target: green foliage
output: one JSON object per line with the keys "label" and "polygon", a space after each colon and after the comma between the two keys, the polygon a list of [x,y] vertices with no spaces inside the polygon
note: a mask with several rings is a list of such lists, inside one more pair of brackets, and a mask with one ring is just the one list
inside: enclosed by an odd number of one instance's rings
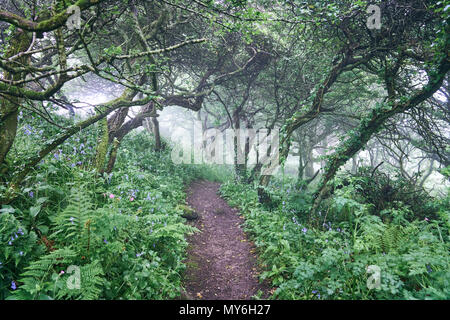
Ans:
{"label": "green foliage", "polygon": [[14,298],[21,299],[51,299],[51,297],[47,294],[53,291],[53,284],[48,280],[54,273],[54,268],[58,265],[63,265],[70,264],[76,256],[75,251],[68,249],[60,249],[41,257],[36,261],[31,262],[22,275],[24,277],[20,281],[22,284],[19,290],[15,292]]}
{"label": "green foliage", "polygon": [[[186,245],[185,235],[197,231],[186,224],[179,206],[185,199],[184,186],[205,169],[199,168],[195,170],[187,166],[177,166],[172,163],[169,149],[160,153],[149,152],[153,147],[153,143],[146,134],[142,133],[125,138],[123,142],[116,169],[112,174],[99,178],[89,165],[70,165],[81,149],[86,151],[83,157],[88,154],[86,146],[90,141],[71,140],[56,157],[49,157],[42,162],[35,174],[28,179],[18,199],[9,205],[4,205],[0,215],[1,245],[0,256],[0,297],[10,299],[164,299],[177,297],[180,292]],[[79,268],[80,288],[72,288],[68,286],[75,275],[73,267]],[[69,156],[69,149],[78,151]],[[83,158],[84,162],[94,164],[89,159]],[[95,155],[90,151],[89,156],[93,159]]]}
{"label": "green foliage", "polygon": [[37,244],[37,237],[35,233],[27,230],[14,215],[15,209],[10,206],[5,206],[0,211],[0,299],[6,298],[10,289],[16,285],[15,281],[19,273],[23,271],[30,261],[43,253],[43,247]]}
{"label": "green foliage", "polygon": [[335,179],[334,184],[337,194],[343,194],[347,198],[356,199],[362,203],[371,205],[372,213],[378,215],[384,220],[398,220],[405,219],[409,221],[416,219],[431,219],[437,218],[437,214],[439,207],[435,205],[436,201],[429,196],[424,190],[417,186],[413,185],[398,173],[392,178],[386,173],[379,171],[373,172],[374,168],[362,167],[356,175],[348,175]]}
{"label": "green foliage", "polygon": [[[440,218],[414,219],[404,219],[412,215],[407,205],[395,203],[395,209],[388,203],[390,219],[386,219],[381,212],[374,210],[374,204],[365,202],[354,187],[354,183],[336,190],[336,195],[319,213],[318,219],[322,225],[314,226],[309,224],[308,210],[310,199],[305,191],[300,191],[292,185],[286,185],[273,193],[285,194],[279,207],[275,210],[269,211],[257,202],[257,191],[250,187],[233,183],[222,184],[221,192],[230,204],[239,207],[246,220],[246,229],[252,236],[259,252],[261,266],[264,270],[260,279],[270,279],[276,290],[272,298],[279,299],[450,299],[450,277],[448,212],[445,208],[445,201],[438,205]],[[367,283],[370,275],[366,268],[371,265],[377,265],[381,269],[380,288],[369,289]],[[336,179],[335,184],[342,185],[342,180]],[[353,177],[358,181],[364,177]]]}

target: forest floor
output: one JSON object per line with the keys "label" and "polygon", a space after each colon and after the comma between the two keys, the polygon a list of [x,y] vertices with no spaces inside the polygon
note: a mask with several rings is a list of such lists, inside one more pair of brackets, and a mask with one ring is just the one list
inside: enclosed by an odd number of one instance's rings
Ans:
{"label": "forest floor", "polygon": [[237,215],[237,209],[231,208],[218,194],[220,184],[208,181],[196,181],[188,188],[187,204],[198,213],[199,217],[191,224],[201,231],[189,237],[188,257],[186,263],[185,286],[189,299],[216,300],[248,300],[261,289],[263,298],[268,297],[269,286],[265,283],[260,284],[258,280],[259,272],[256,261],[255,246],[250,242],[242,229],[243,218]]}

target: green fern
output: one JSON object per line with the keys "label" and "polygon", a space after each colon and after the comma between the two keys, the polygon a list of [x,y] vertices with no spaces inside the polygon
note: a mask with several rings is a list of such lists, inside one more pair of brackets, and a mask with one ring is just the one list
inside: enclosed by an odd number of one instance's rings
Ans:
{"label": "green fern", "polygon": [[91,243],[91,227],[93,220],[93,216],[94,216],[90,197],[85,193],[81,191],[82,187],[72,189],[70,196],[69,205],[54,219],[55,231],[51,237],[60,241],[73,245],[77,249],[79,254],[82,255],[88,256],[89,254]]}
{"label": "green fern", "polygon": [[80,267],[80,288],[70,288],[66,285],[67,277],[62,278],[60,281],[62,281],[62,285],[56,295],[56,299],[71,299],[90,300],[94,300],[99,298],[102,291],[101,287],[104,282],[103,277],[104,273],[98,261],[93,262]]}
{"label": "green fern", "polygon": [[71,263],[76,256],[76,253],[70,249],[65,248],[54,251],[47,255],[43,256],[38,260],[31,263],[26,269],[27,271],[22,274],[23,278],[19,280],[19,283],[23,283],[18,291],[15,292],[16,298],[21,299],[40,299],[43,297],[48,297],[48,295],[52,290],[52,282],[49,282],[50,278],[54,271],[56,265],[66,265]]}
{"label": "green fern", "polygon": [[405,240],[406,236],[406,233],[403,227],[399,225],[390,225],[388,226],[387,226],[382,235],[380,239],[381,246],[384,252],[389,252],[389,251],[397,249],[401,243]]}
{"label": "green fern", "polygon": [[409,238],[409,235],[413,234],[415,229],[411,227],[407,228],[396,224],[385,224],[377,217],[371,216],[366,218],[366,219],[362,225],[363,237],[364,242],[368,244],[370,248],[377,252],[382,252],[386,253],[400,250]]}

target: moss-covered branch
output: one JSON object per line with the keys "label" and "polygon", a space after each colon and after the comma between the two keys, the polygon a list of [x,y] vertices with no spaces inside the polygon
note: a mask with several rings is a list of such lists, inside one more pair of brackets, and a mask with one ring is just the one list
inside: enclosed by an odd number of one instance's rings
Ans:
{"label": "moss-covered branch", "polygon": [[395,100],[391,99],[385,103],[377,105],[368,116],[362,119],[359,125],[329,158],[322,177],[314,196],[315,199],[312,210],[312,214],[316,212],[321,202],[328,192],[328,182],[332,180],[340,167],[346,163],[346,161],[352,157],[363,148],[373,135],[379,131],[387,120],[395,115],[417,106],[433,95],[441,87],[446,75],[450,68],[450,63],[448,57],[448,43],[446,49],[442,51],[437,66],[429,72],[429,81],[424,87],[413,95],[408,97],[404,96]]}
{"label": "moss-covered branch", "polygon": [[93,116],[74,125],[64,132],[58,135],[53,139],[49,140],[38,153],[37,155],[32,157],[27,160],[20,171],[14,175],[9,187],[8,197],[7,201],[13,198],[18,187],[25,177],[32,169],[35,166],[46,156],[70,137],[87,127],[103,119],[114,110],[124,107],[128,107],[146,104],[154,98],[150,96],[140,100],[133,101],[133,98],[137,95],[137,91],[127,90],[120,97],[102,105],[103,110],[104,111]]}
{"label": "moss-covered branch", "polygon": [[[55,30],[63,26],[72,13],[65,10],[60,12],[56,14],[52,17],[48,19],[38,22],[29,20],[13,13],[9,12],[5,10],[0,10],[0,20],[11,24],[15,26],[28,31],[39,32],[47,32]],[[92,6],[107,1],[105,0],[78,0],[74,5],[78,6],[81,11],[85,10]]]}

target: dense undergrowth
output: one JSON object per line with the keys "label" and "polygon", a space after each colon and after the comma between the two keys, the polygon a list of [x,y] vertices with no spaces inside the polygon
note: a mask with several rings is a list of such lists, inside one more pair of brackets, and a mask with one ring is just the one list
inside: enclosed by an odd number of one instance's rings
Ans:
{"label": "dense undergrowth", "polygon": [[[362,170],[358,175],[337,178],[334,182],[335,194],[320,210],[317,217],[309,217],[312,198],[302,186],[297,183],[276,182],[268,188],[272,201],[267,207],[259,203],[257,193],[251,186],[229,182],[221,186],[221,193],[231,205],[239,207],[246,220],[246,227],[259,250],[261,263],[263,268],[262,279],[269,278],[276,289],[272,298],[279,299],[450,299],[449,228],[449,197],[440,200],[431,198],[422,191],[415,189],[400,178],[392,179],[381,173],[374,177],[369,170]],[[381,281],[377,284],[378,270]]]}
{"label": "dense undergrowth", "polygon": [[[196,231],[184,223],[180,206],[185,200],[185,186],[194,179],[224,180],[232,176],[224,170],[205,166],[175,165],[171,160],[169,146],[164,152],[153,152],[153,141],[143,132],[127,136],[122,144],[114,171],[99,178],[93,166],[95,156],[96,130],[92,129],[90,133],[73,137],[40,164],[24,183],[17,198],[0,209],[0,299],[173,299],[180,295],[186,245],[185,235]],[[271,200],[267,206],[260,205],[254,186],[240,184],[232,180],[222,185],[221,192],[231,205],[238,206],[246,221],[246,226],[259,250],[263,272],[262,279],[269,278],[276,289],[272,298],[279,299],[450,299],[449,230],[449,197],[434,200],[427,193],[412,186],[399,177],[391,178],[386,174],[363,168],[357,175],[341,176],[333,181],[334,196],[322,205],[317,218],[309,215],[312,199],[305,185],[293,181],[275,180],[267,190]],[[21,159],[35,152],[36,144],[52,135],[51,127],[43,125],[31,118],[22,124],[12,154]],[[379,267],[381,281],[379,288],[373,280],[375,268]],[[20,169],[20,163],[12,161],[10,165]],[[8,191],[3,187],[0,196]]]}
{"label": "dense undergrowth", "polygon": [[[0,209],[0,299],[168,299],[177,297],[180,291],[186,244],[185,235],[196,230],[185,223],[178,205],[186,200],[184,190],[187,183],[200,177],[215,178],[206,167],[173,165],[168,148],[163,152],[154,152],[153,142],[147,133],[132,134],[123,141],[114,172],[99,179],[92,167],[96,134],[79,136],[69,140],[51,156],[45,159],[28,179],[15,200]],[[14,153],[30,153],[29,145],[39,137],[45,138],[45,133],[28,121],[15,145]]]}

